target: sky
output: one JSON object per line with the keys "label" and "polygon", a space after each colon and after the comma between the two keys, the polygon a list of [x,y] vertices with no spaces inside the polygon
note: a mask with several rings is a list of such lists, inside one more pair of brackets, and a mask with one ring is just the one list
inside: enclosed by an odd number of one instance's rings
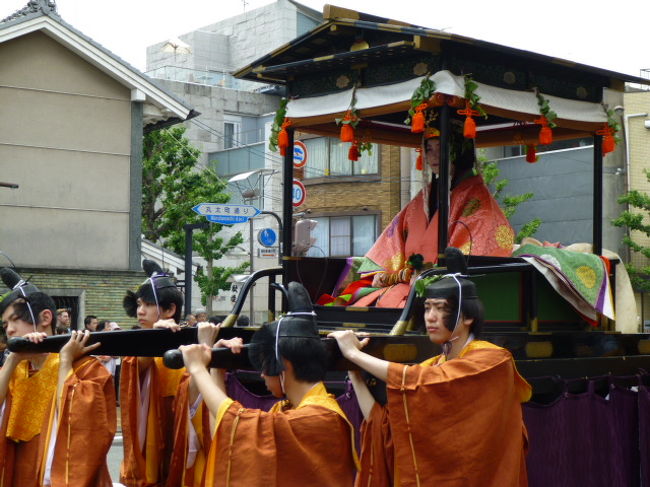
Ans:
{"label": "sky", "polygon": [[[458,34],[637,76],[642,68],[650,68],[650,25],[647,21],[650,8],[649,0],[545,0],[541,1],[511,0],[460,0],[442,3],[438,0],[331,0],[335,5]],[[269,0],[57,0],[58,11],[65,21],[139,69],[145,70],[146,47],[269,3]],[[0,19],[27,5],[27,0],[0,0]],[[303,4],[321,12],[324,4],[317,0],[301,0]]]}

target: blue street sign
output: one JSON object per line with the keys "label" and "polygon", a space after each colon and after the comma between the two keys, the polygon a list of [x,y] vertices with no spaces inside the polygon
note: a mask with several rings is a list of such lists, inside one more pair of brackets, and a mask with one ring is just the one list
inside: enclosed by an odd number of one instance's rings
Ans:
{"label": "blue street sign", "polygon": [[210,215],[205,218],[210,222],[224,224],[229,225],[237,223],[246,223],[249,219],[248,217],[234,216],[214,216]]}
{"label": "blue street sign", "polygon": [[256,207],[249,205],[236,205],[213,203],[202,203],[191,208],[201,216],[205,216],[208,221],[216,223],[227,224],[244,223],[261,213]]}
{"label": "blue street sign", "polygon": [[262,245],[266,247],[271,247],[277,242],[277,237],[276,232],[270,228],[266,228],[259,231],[258,236],[258,242]]}

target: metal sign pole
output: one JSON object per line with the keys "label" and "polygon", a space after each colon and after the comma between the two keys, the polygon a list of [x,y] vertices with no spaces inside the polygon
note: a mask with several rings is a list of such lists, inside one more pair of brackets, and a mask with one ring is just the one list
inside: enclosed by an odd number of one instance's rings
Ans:
{"label": "metal sign pole", "polygon": [[195,229],[206,229],[211,224],[208,222],[200,222],[202,223],[184,224],[185,236],[185,292],[184,315],[191,313],[192,285],[193,280],[192,277],[192,261],[193,243],[192,236]]}
{"label": "metal sign pole", "polygon": [[[253,236],[254,232],[253,223],[253,219],[249,219],[249,226],[250,260],[250,275],[252,275],[254,271],[254,255],[253,253],[254,249]],[[249,324],[252,325],[254,324],[254,292],[255,288],[253,284],[250,290],[249,302],[250,310]]]}

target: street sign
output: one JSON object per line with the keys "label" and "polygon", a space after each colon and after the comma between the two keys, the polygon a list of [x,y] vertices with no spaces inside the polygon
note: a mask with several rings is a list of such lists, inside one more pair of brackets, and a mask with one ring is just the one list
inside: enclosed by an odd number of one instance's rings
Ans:
{"label": "street sign", "polygon": [[209,222],[231,225],[229,224],[244,223],[259,214],[260,210],[253,206],[249,205],[236,205],[213,203],[201,203],[191,208],[198,214],[205,217]]}
{"label": "street sign", "polygon": [[296,141],[294,144],[293,160],[293,164],[295,168],[300,168],[306,165],[308,157],[307,148],[304,143],[300,141]]}
{"label": "street sign", "polygon": [[265,228],[258,232],[258,242],[262,245],[266,247],[272,247],[276,243],[277,239],[277,234],[273,229],[269,228]]}
{"label": "street sign", "polygon": [[294,207],[299,207],[304,203],[306,196],[306,189],[303,183],[297,179],[293,179],[292,194],[292,203]]}
{"label": "street sign", "polygon": [[271,258],[269,257],[277,258],[278,256],[278,247],[265,247],[263,248],[258,248],[258,257],[261,258]]}

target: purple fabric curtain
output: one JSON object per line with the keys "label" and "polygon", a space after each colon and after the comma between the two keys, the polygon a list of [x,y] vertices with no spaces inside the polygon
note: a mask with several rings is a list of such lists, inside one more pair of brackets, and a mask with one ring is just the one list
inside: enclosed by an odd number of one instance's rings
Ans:
{"label": "purple fabric curtain", "polygon": [[617,486],[634,487],[640,485],[639,434],[638,396],[637,392],[616,386],[608,380],[605,398],[596,392],[596,380],[586,381],[586,392],[576,394],[567,392],[569,381],[565,382],[565,390],[553,403],[545,405],[530,403],[523,405],[524,419],[529,433],[529,449],[527,460],[529,487],[556,487]]}
{"label": "purple fabric curtain", "polygon": [[650,388],[644,385],[639,387],[638,396],[639,441],[639,447],[641,478],[641,485],[646,486],[650,486]]}
{"label": "purple fabric curtain", "polygon": [[[529,449],[527,457],[529,487],[627,487],[650,486],[650,388],[643,385],[632,389],[618,386],[616,377],[560,381],[563,391],[554,401],[548,404],[527,403],[523,405],[523,413],[529,437]],[[278,400],[270,395],[260,396],[249,392],[241,383],[235,374],[227,374],[228,395],[246,407],[267,410]],[[359,429],[363,418],[351,385],[348,383],[344,394],[336,398],[339,404],[357,430],[357,442],[359,442]]]}
{"label": "purple fabric curtain", "polygon": [[226,379],[226,388],[228,396],[234,400],[237,401],[247,408],[256,409],[267,411],[279,400],[270,394],[261,396],[253,393],[247,390],[244,385],[240,382],[235,373],[228,373]]}

